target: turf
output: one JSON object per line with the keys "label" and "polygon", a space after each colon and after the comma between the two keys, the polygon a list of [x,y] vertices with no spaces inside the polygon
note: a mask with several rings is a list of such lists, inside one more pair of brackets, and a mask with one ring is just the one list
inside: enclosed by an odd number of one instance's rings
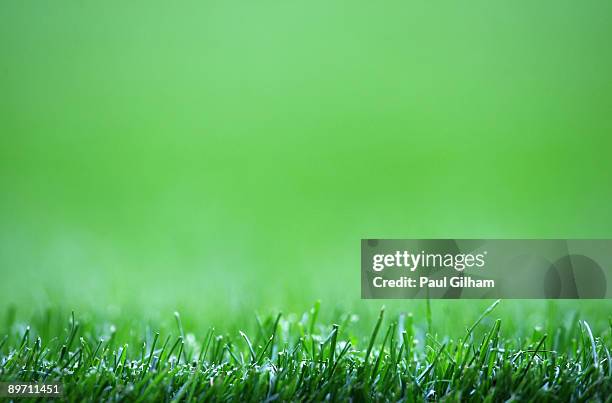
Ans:
{"label": "turf", "polygon": [[429,315],[422,329],[410,315],[386,317],[384,307],[367,333],[351,328],[352,315],[342,315],[340,324],[319,323],[319,303],[302,316],[277,314],[264,319],[255,316],[255,325],[245,331],[227,333],[211,328],[201,336],[186,333],[179,314],[175,314],[175,329],[162,334],[149,328],[142,334],[132,331],[120,332],[114,327],[92,319],[81,322],[73,314],[63,323],[55,323],[51,314],[39,318],[31,328],[8,322],[9,329],[18,329],[0,338],[0,380],[7,381],[61,382],[64,386],[64,399],[70,401],[94,400],[161,401],[221,400],[236,401],[347,401],[420,401],[424,400],[475,401],[612,401],[612,370],[610,352],[612,323],[598,334],[594,333],[587,321],[574,317],[567,326],[558,326],[551,335],[537,328],[525,338],[504,331],[504,321],[496,317],[497,301],[474,319],[457,340],[431,332],[432,320]]}

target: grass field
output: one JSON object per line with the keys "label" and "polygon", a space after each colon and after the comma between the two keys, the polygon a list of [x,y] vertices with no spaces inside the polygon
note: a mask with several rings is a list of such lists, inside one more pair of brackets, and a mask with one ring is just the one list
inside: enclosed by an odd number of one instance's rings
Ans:
{"label": "grass field", "polygon": [[[340,401],[353,400],[414,401],[447,399],[451,401],[610,401],[612,394],[612,368],[610,357],[612,346],[612,318],[607,324],[574,311],[560,311],[558,302],[546,302],[546,321],[532,328],[526,324],[532,319],[498,312],[498,305],[512,305],[511,301],[496,301],[479,313],[473,307],[462,313],[455,307],[454,331],[439,334],[435,305],[424,302],[424,313],[418,316],[381,309],[376,319],[364,321],[353,313],[337,313],[330,322],[318,303],[302,315],[280,313],[269,316],[254,315],[251,319],[230,323],[238,328],[210,328],[193,332],[193,324],[175,313],[169,322],[157,323],[131,317],[109,322],[99,317],[81,318],[49,310],[27,322],[16,321],[14,311],[7,312],[4,323],[8,332],[0,341],[0,379],[9,381],[60,382],[64,385],[64,399],[71,401],[93,400],[164,401],[218,400],[231,401]],[[462,322],[467,326],[461,329],[456,325]]]}
{"label": "grass field", "polygon": [[57,380],[65,383],[67,400],[146,401],[198,399],[243,401],[290,400],[371,400],[610,401],[611,301],[502,301],[488,313],[493,301],[371,301],[360,299],[360,240],[370,238],[425,239],[445,238],[586,239],[612,237],[612,126],[610,118],[612,107],[612,3],[608,0],[556,0],[501,2],[403,1],[239,0],[69,2],[61,0],[5,0],[0,2],[0,380]]}

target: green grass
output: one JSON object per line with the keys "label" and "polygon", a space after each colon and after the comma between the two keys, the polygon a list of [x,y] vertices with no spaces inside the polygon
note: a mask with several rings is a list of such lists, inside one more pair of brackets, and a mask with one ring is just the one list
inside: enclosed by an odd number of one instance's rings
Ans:
{"label": "green grass", "polygon": [[[0,380],[59,380],[66,385],[67,400],[166,400],[195,398],[225,400],[409,400],[567,400],[606,399],[610,393],[610,301],[504,301],[473,327],[491,301],[387,301],[383,319],[378,322],[379,301],[360,300],[359,241],[362,237],[407,238],[604,238],[612,237],[610,133],[612,46],[611,1],[387,2],[383,8],[370,1],[188,1],[180,7],[167,1],[68,2],[55,1],[0,1]],[[321,309],[308,310],[316,298],[325,301]]]}
{"label": "green grass", "polygon": [[355,315],[341,314],[337,323],[321,323],[318,318],[323,316],[318,303],[302,316],[277,314],[264,318],[258,316],[244,325],[244,331],[224,331],[212,328],[200,334],[194,334],[184,327],[180,315],[175,313],[173,328],[161,326],[157,330],[149,324],[131,319],[121,324],[122,329],[98,318],[85,318],[82,322],[74,314],[62,319],[51,311],[32,318],[30,327],[16,320],[14,312],[9,311],[5,317],[8,334],[0,337],[0,379],[4,381],[59,381],[65,385],[65,399],[71,401],[91,400],[166,401],[197,400],[262,401],[376,400],[393,401],[449,400],[476,401],[612,401],[612,370],[610,355],[612,323],[595,333],[588,322],[575,315],[566,324],[546,329],[537,326],[529,333],[517,331],[515,323],[507,330],[497,314],[498,300],[483,312],[470,319],[473,323],[455,337],[441,336],[435,332],[436,320],[431,314],[417,320],[410,314],[386,314],[384,308],[372,323],[355,326]]}

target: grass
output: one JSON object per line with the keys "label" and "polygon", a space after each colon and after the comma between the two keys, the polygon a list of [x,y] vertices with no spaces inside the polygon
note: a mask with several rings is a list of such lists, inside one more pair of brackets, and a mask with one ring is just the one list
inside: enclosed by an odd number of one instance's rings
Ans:
{"label": "grass", "polygon": [[226,333],[212,328],[198,336],[185,331],[180,315],[175,313],[175,330],[162,333],[149,327],[141,334],[135,331],[119,332],[114,326],[95,320],[80,322],[74,314],[62,323],[57,323],[50,314],[41,316],[28,327],[16,322],[13,313],[7,315],[8,334],[0,337],[0,381],[63,382],[67,401],[98,400],[158,401],[224,400],[235,401],[319,401],[323,400],[398,401],[448,400],[453,401],[612,401],[612,370],[610,352],[612,324],[596,335],[586,321],[575,318],[568,325],[555,328],[553,334],[546,334],[538,327],[526,338],[504,330],[504,318],[494,318],[498,300],[482,313],[455,339],[438,335],[431,330],[435,323],[428,308],[427,326],[418,326],[411,315],[385,315],[384,307],[367,333],[351,327],[352,315],[341,315],[339,323],[319,323],[319,303],[302,316],[277,314],[263,319],[256,317],[255,324],[244,331]]}

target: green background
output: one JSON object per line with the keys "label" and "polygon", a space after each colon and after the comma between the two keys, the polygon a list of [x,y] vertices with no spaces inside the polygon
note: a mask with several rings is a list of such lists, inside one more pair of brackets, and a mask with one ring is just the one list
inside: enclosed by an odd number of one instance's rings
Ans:
{"label": "green background", "polygon": [[[303,311],[315,300],[368,313],[376,311],[381,301],[360,301],[360,238],[606,238],[611,236],[612,166],[610,159],[612,124],[612,2],[604,1],[429,2],[425,1],[289,1],[151,2],[3,1],[0,5],[0,307],[14,304],[20,311],[34,311],[52,305],[84,312],[94,308],[109,316],[128,311],[167,315],[177,308],[211,320],[258,310]],[[605,320],[610,302],[569,302],[564,306],[591,309]],[[511,309],[534,310],[528,303],[511,302]],[[434,309],[452,309],[438,302]]]}

